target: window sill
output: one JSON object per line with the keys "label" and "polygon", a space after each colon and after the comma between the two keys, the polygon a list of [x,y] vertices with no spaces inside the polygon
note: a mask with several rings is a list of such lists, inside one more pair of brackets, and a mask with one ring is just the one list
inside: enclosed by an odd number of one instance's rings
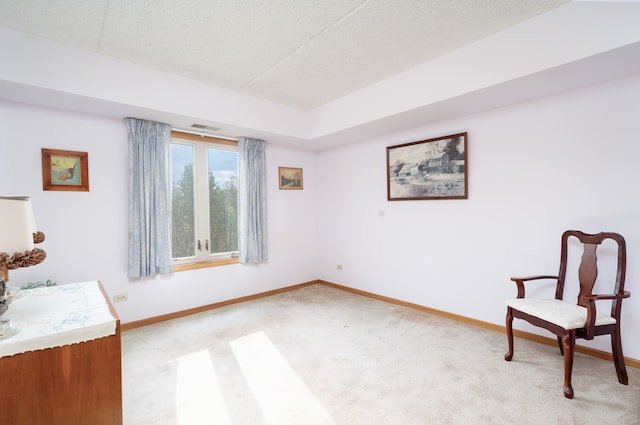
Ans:
{"label": "window sill", "polygon": [[190,270],[220,266],[234,264],[238,264],[239,262],[237,257],[225,259],[208,261],[204,262],[189,263],[185,264],[174,264],[174,272],[177,272]]}

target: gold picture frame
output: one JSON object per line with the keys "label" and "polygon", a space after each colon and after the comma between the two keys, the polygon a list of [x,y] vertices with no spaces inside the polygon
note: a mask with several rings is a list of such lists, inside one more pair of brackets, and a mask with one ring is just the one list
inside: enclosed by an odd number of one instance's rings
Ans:
{"label": "gold picture frame", "polygon": [[43,190],[48,191],[89,191],[88,152],[71,151],[42,148],[42,168]]}
{"label": "gold picture frame", "polygon": [[303,168],[279,167],[278,172],[279,180],[279,190],[303,190]]}

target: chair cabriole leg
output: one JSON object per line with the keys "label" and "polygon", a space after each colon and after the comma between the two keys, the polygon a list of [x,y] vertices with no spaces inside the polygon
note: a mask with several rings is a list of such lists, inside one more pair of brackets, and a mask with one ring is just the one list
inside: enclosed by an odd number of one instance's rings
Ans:
{"label": "chair cabriole leg", "polygon": [[571,383],[571,380],[576,334],[575,330],[569,330],[561,337],[564,355],[564,378],[563,391],[566,398],[573,399],[574,393]]}
{"label": "chair cabriole leg", "polygon": [[505,361],[511,361],[513,354],[514,348],[513,333],[512,326],[513,320],[513,316],[511,307],[508,307],[507,311],[506,320],[506,331],[508,342],[509,351],[505,356]]}
{"label": "chair cabriole leg", "polygon": [[628,377],[625,366],[620,337],[618,332],[611,333],[612,351],[613,357],[617,375],[618,379],[621,384],[628,385]]}
{"label": "chair cabriole leg", "polygon": [[562,341],[561,337],[557,337],[558,344],[561,356],[562,355],[564,355],[564,351],[562,343]]}

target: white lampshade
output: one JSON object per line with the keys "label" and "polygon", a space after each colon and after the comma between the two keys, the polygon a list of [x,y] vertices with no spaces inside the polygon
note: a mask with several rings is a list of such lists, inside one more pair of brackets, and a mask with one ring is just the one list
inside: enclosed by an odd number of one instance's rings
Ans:
{"label": "white lampshade", "polygon": [[22,253],[34,249],[34,244],[33,235],[36,231],[35,222],[30,197],[0,197],[0,252],[5,253],[11,256],[16,253]]}

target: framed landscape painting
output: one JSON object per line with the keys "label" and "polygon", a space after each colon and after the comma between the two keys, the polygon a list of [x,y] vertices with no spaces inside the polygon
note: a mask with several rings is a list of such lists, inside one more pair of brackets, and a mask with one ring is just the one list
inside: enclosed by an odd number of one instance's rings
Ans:
{"label": "framed landscape painting", "polygon": [[42,164],[43,190],[52,191],[89,191],[88,156],[88,152],[68,151],[42,148]]}
{"label": "framed landscape painting", "polygon": [[302,168],[279,167],[279,189],[284,190],[303,190],[303,172]]}
{"label": "framed landscape painting", "polygon": [[402,200],[466,199],[468,198],[467,132],[387,147],[387,197],[389,201]]}

